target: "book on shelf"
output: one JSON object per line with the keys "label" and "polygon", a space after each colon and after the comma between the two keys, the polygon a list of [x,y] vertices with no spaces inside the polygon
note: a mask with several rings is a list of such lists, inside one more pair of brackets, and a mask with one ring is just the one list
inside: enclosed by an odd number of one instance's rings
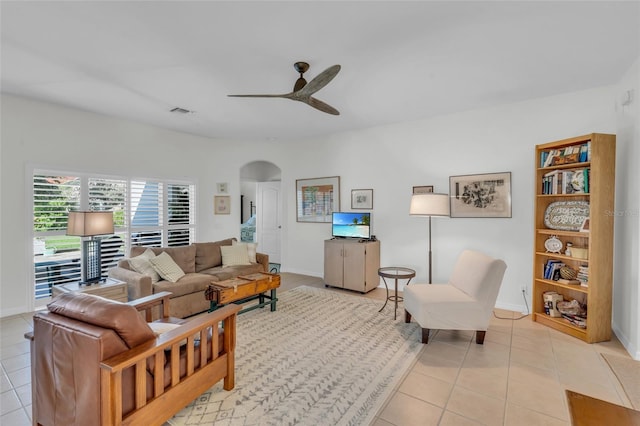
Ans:
{"label": "book on shelf", "polygon": [[580,265],[582,266],[579,266],[577,275],[576,280],[580,281],[580,285],[584,287],[588,287],[588,274],[589,276],[588,270],[588,266],[584,265]]}
{"label": "book on shelf", "polygon": [[559,283],[567,285],[580,285],[581,283],[579,280],[575,279],[568,279],[560,278],[558,281]]}
{"label": "book on shelf", "polygon": [[555,170],[545,174],[543,178],[543,194],[557,194],[558,188],[562,188],[562,178],[561,171]]}
{"label": "book on shelf", "polygon": [[542,194],[547,195],[566,194],[589,193],[589,184],[590,168],[578,168],[580,169],[566,170],[555,170],[545,173],[542,178]]}
{"label": "book on shelf", "polygon": [[581,328],[586,328],[586,324],[587,318],[586,316],[583,316],[571,314],[561,313],[562,317],[568,321],[572,324]]}
{"label": "book on shelf", "polygon": [[581,162],[588,162],[589,160],[589,153],[590,141],[586,143],[581,145],[580,149],[579,160]]}
{"label": "book on shelf", "polygon": [[570,170],[567,170],[562,172],[562,180],[563,184],[562,187],[562,194],[571,194],[575,192],[572,182],[574,172]]}
{"label": "book on shelf", "polygon": [[566,265],[562,261],[558,260],[551,259],[546,262],[543,274],[544,279],[557,281],[560,277],[560,268]]}
{"label": "book on shelf", "polygon": [[574,193],[589,193],[589,168],[582,168],[580,169],[576,169],[572,171],[571,179],[570,183]]}
{"label": "book on shelf", "polygon": [[547,151],[542,151],[540,155],[540,167],[543,168],[552,166],[590,161],[590,155],[591,153],[590,140],[582,144],[573,145],[558,149],[551,149]]}

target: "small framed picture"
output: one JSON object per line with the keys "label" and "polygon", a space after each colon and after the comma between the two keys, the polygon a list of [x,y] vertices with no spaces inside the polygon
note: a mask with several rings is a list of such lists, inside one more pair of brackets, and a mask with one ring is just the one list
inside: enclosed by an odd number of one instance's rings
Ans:
{"label": "small framed picture", "polygon": [[218,214],[222,215],[223,214],[227,215],[230,214],[230,196],[214,196],[214,214]]}
{"label": "small framed picture", "polygon": [[351,192],[351,209],[373,209],[373,189],[353,189]]}
{"label": "small framed picture", "polygon": [[222,183],[217,183],[217,192],[223,194],[227,194],[228,192],[228,183],[224,182]]}
{"label": "small framed picture", "polygon": [[590,230],[590,218],[588,217],[586,218],[585,218],[581,226],[579,231],[582,232],[589,232]]}
{"label": "small framed picture", "polygon": [[432,193],[434,192],[434,188],[431,184],[430,186],[413,186],[413,194],[419,194]]}

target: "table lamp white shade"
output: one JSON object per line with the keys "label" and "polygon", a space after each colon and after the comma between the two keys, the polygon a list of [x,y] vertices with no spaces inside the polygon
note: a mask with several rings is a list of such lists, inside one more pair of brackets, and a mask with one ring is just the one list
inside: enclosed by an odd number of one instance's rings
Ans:
{"label": "table lamp white shade", "polygon": [[450,216],[449,195],[440,193],[426,193],[424,194],[416,194],[412,195],[410,209],[410,215],[421,216]]}
{"label": "table lamp white shade", "polygon": [[426,193],[424,194],[416,194],[412,195],[410,210],[410,215],[415,216],[426,216],[429,218],[428,227],[429,232],[428,259],[429,275],[428,280],[430,285],[432,282],[432,268],[431,219],[434,216],[443,216],[448,217],[450,216],[449,195],[440,193]]}
{"label": "table lamp white shade", "polygon": [[67,230],[66,235],[84,237],[110,234],[114,234],[113,212],[109,211],[69,211]]}

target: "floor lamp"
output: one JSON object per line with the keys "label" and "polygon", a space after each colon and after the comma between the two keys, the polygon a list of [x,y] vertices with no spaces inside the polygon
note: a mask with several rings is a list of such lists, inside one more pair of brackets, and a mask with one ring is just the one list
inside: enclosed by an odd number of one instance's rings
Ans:
{"label": "floor lamp", "polygon": [[84,237],[91,237],[82,241],[82,280],[80,284],[90,285],[101,281],[102,272],[101,269],[101,240],[94,237],[100,235],[114,234],[113,212],[97,211],[70,211],[68,218],[66,235]]}
{"label": "floor lamp", "polygon": [[434,216],[450,216],[449,199],[449,194],[431,193],[425,193],[423,194],[416,194],[412,195],[410,210],[410,215],[415,216],[428,216],[429,220],[428,224],[429,236],[428,264],[429,266],[429,284],[432,284],[432,257],[431,234],[431,218]]}

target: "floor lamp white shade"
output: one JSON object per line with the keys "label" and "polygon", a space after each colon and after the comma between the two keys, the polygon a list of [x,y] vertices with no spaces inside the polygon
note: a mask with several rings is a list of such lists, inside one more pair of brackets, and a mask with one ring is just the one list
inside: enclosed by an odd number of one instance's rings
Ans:
{"label": "floor lamp white shade", "polygon": [[434,216],[443,216],[450,217],[450,212],[449,195],[440,193],[427,193],[423,194],[416,194],[412,195],[410,210],[410,215],[415,216],[425,216],[429,217],[428,227],[429,233],[429,248],[428,255],[429,277],[429,284],[432,284],[432,261],[431,238],[431,218]]}

